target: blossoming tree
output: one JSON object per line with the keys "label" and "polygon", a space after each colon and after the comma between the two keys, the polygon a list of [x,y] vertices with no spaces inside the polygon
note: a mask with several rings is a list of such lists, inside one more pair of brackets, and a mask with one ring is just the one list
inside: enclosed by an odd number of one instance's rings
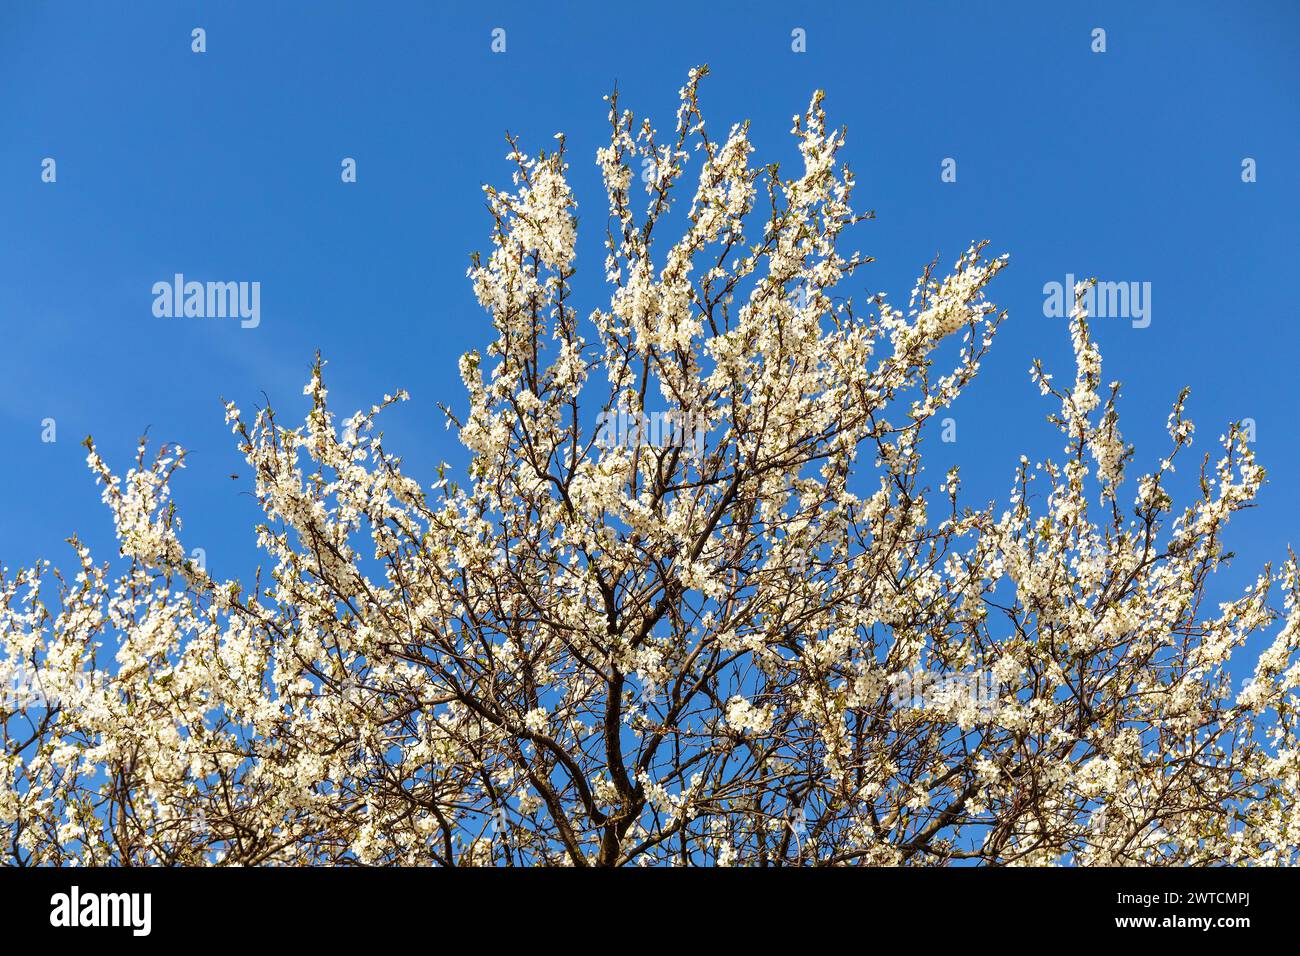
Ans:
{"label": "blossoming tree", "polygon": [[[493,250],[469,271],[495,336],[485,352],[461,360],[469,411],[444,410],[470,455],[467,482],[416,480],[384,444],[375,420],[400,394],[340,422],[330,412],[319,359],[306,390],[313,404],[303,427],[283,427],[270,409],[226,411],[267,518],[255,531],[270,565],[252,581],[216,580],[187,558],[168,484],[185,456],[165,446],[120,477],[86,444],[120,541],[122,565],[98,564],[78,541],[75,576],[40,565],[0,576],[0,728],[0,824],[8,863],[742,865],[1007,863],[1294,863],[1300,838],[1295,690],[1300,680],[1300,571],[1293,555],[1231,602],[1206,605],[1231,514],[1250,505],[1264,477],[1237,428],[1201,469],[1200,497],[1176,507],[1165,485],[1193,437],[1180,397],[1169,419],[1170,453],[1132,486],[1123,479],[1132,454],[1118,433],[1115,390],[1101,396],[1100,357],[1081,306],[1072,313],[1075,382],[1064,390],[1036,363],[1034,376],[1065,444],[1060,459],[1018,465],[1009,503],[975,508],[961,503],[955,468],[936,492],[921,481],[923,435],[976,373],[1003,315],[983,296],[1005,261],[971,247],[945,278],[924,270],[905,313],[877,295],[859,310],[843,287],[866,258],[841,252],[842,234],[866,217],[851,210],[852,175],[836,163],[844,134],[827,128],[819,93],[793,126],[804,167],[793,177],[753,164],[745,125],[711,136],[697,104],[698,69],[683,89],[674,132],[665,139],[610,100],[610,142],[597,156],[608,195],[607,304],[583,317],[574,301],[575,221],[564,147],[530,158],[512,140],[513,188],[488,191]],[[677,442],[637,427],[600,437],[597,421],[611,414],[693,421],[699,441]],[[1229,658],[1260,630],[1266,645],[1243,692],[1230,686]],[[691,151],[699,157],[688,209],[680,198]],[[992,694],[962,692],[969,674],[981,674]]]}

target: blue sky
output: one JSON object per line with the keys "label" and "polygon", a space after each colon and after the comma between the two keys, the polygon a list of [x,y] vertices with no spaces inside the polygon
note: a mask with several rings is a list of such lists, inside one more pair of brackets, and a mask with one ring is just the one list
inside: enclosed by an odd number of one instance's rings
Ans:
{"label": "blue sky", "polygon": [[[334,408],[346,414],[404,386],[414,399],[387,418],[388,445],[426,475],[437,460],[464,461],[434,402],[464,408],[456,357],[488,342],[488,327],[464,276],[470,252],[488,247],[481,183],[507,184],[506,129],[534,151],[566,131],[579,210],[579,284],[586,314],[599,302],[604,205],[593,153],[608,131],[602,96],[617,82],[624,105],[668,128],[688,68],[709,63],[701,100],[713,129],[750,118],[759,160],[795,161],[789,119],[822,87],[831,122],[849,127],[846,156],[858,175],[857,206],[878,212],[849,245],[878,259],[856,276],[857,287],[904,303],[918,270],[937,254],[945,267],[975,238],[1012,257],[990,294],[1011,312],[979,379],[955,407],[959,441],[935,448],[934,483],[950,461],[960,462],[973,503],[1006,495],[1017,456],[1053,453],[1060,443],[1025,372],[1036,355],[1063,379],[1073,374],[1065,321],[1043,316],[1043,284],[1073,275],[1152,283],[1151,326],[1098,319],[1105,378],[1124,381],[1121,430],[1138,447],[1132,477],[1166,451],[1165,418],[1178,389],[1190,383],[1199,456],[1231,419],[1254,418],[1259,459],[1271,475],[1259,509],[1236,523],[1237,583],[1300,540],[1300,462],[1294,382],[1300,315],[1295,301],[1299,124],[1300,3],[998,3],[816,4],[533,4],[134,2],[128,5],[8,0],[0,8],[0,426],[7,466],[0,470],[0,561],[11,568],[43,557],[70,564],[63,538],[76,531],[104,558],[112,555],[111,526],[77,444],[91,433],[112,467],[125,471],[141,431],[192,450],[176,490],[189,547],[203,547],[214,575],[246,574],[255,564],[251,483],[222,420],[221,395],[249,409],[266,393],[287,421],[305,408],[301,392],[314,351],[324,352]],[[179,272],[193,279],[261,282],[261,325],[153,316],[152,284]],[[342,158],[356,158],[358,182],[340,182]],[[957,159],[957,182],[941,182],[940,162]],[[191,52],[192,28],[206,29],[207,52]],[[57,160],[57,182],[41,182],[43,158]],[[491,52],[491,30],[506,29],[506,53]],[[792,29],[806,30],[807,53],[791,52]],[[1258,182],[1241,182],[1244,157],[1256,160]],[[40,441],[44,418],[57,420],[57,442]],[[1106,53],[1090,50],[1095,27],[1106,29]]]}

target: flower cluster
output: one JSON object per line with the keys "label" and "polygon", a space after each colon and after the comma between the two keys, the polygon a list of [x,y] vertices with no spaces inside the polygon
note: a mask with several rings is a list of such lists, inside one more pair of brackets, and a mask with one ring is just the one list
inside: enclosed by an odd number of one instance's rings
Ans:
{"label": "flower cluster", "polygon": [[[1300,840],[1296,688],[1300,683],[1300,566],[1293,555],[1226,601],[1207,600],[1233,514],[1251,505],[1265,477],[1235,426],[1202,469],[1199,495],[1176,507],[1170,475],[1194,436],[1180,396],[1169,421],[1170,452],[1125,492],[1133,451],[1119,437],[1117,384],[1101,395],[1101,357],[1081,302],[1071,318],[1076,378],[1064,391],[1037,362],[1032,374],[1064,443],[1060,458],[1020,462],[1004,504],[962,504],[956,469],[935,493],[923,478],[923,451],[933,423],[974,377],[1004,316],[984,295],[1007,261],[970,246],[944,278],[925,269],[904,312],[879,295],[855,305],[849,279],[871,259],[839,247],[870,215],[853,211],[854,178],[838,158],[846,134],[828,126],[819,93],[794,123],[798,167],[755,166],[746,123],[712,135],[697,102],[704,69],[692,71],[667,136],[609,100],[610,142],[596,157],[608,196],[607,301],[581,316],[573,302],[576,224],[564,144],[533,158],[511,140],[512,188],[488,191],[492,251],[474,260],[469,279],[491,322],[491,343],[460,361],[468,411],[444,410],[469,454],[465,481],[405,475],[375,422],[405,392],[337,421],[318,358],[306,388],[312,406],[302,426],[284,426],[270,408],[225,411],[266,518],[254,530],[266,564],[251,580],[221,580],[187,557],[169,487],[185,455],[166,446],[119,478],[89,443],[89,462],[117,528],[121,560],[98,562],[78,540],[69,576],[45,564],[0,572],[0,676],[39,673],[51,692],[0,699],[0,855],[21,864],[891,864],[1132,864],[1295,863]],[[655,414],[691,424],[692,441],[602,441],[598,423],[614,410],[638,423]],[[1257,634],[1270,634],[1246,690],[1232,688],[1228,668]],[[997,694],[934,692],[978,670]],[[931,675],[901,703],[893,688],[916,673]]]}

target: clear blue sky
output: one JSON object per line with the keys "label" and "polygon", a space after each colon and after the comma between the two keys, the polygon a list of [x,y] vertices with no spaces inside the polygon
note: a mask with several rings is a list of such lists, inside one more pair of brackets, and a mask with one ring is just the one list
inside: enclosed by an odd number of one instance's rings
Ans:
{"label": "clear blue sky", "polygon": [[[1164,418],[1181,385],[1190,384],[1200,454],[1232,419],[1255,418],[1258,456],[1271,475],[1260,509],[1237,522],[1238,582],[1300,540],[1300,464],[1295,383],[1300,316],[1295,294],[1300,155],[1300,3],[826,3],[478,4],[323,2],[137,2],[118,4],[7,0],[0,7],[0,423],[5,467],[0,470],[0,561],[11,567],[44,557],[70,563],[62,538],[76,531],[108,558],[112,531],[77,442],[92,433],[112,467],[125,471],[141,431],[193,450],[177,488],[187,547],[204,546],[213,574],[245,574],[256,562],[249,477],[222,422],[221,395],[249,410],[265,392],[282,412],[301,415],[308,366],[317,348],[328,358],[331,397],[345,414],[403,386],[414,399],[387,420],[388,445],[417,470],[464,460],[433,403],[464,407],[456,356],[487,341],[488,328],[464,277],[469,252],[488,246],[480,183],[507,184],[506,129],[535,151],[565,130],[580,207],[579,283],[594,292],[601,272],[604,201],[592,155],[607,131],[602,95],[618,82],[625,105],[670,128],[677,90],[692,64],[710,64],[702,102],[715,130],[749,117],[761,160],[794,160],[788,121],[821,86],[832,122],[847,125],[860,207],[878,211],[852,244],[879,261],[858,274],[860,285],[904,303],[918,268],[938,253],[945,267],[975,238],[1012,257],[992,296],[1011,313],[978,382],[957,404],[958,443],[936,447],[935,484],[948,460],[961,461],[974,500],[1005,496],[1018,455],[1048,453],[1060,445],[1025,371],[1038,355],[1063,379],[1072,374],[1065,321],[1043,316],[1043,285],[1071,274],[1152,283],[1152,325],[1098,320],[1106,377],[1124,380],[1121,431],[1139,447],[1131,477],[1165,452]],[[231,321],[154,318],[151,285],[179,271],[191,278],[261,282],[261,327],[246,331]],[[357,159],[358,183],[340,182],[342,158]],[[958,160],[958,182],[940,182],[943,158]],[[1241,182],[1242,158],[1258,161],[1258,183]],[[41,419],[57,420],[58,442],[41,443]],[[192,28],[207,30],[207,53],[191,53]],[[1092,28],[1107,30],[1107,53],[1090,51]],[[506,29],[507,53],[490,52],[493,28]],[[807,30],[807,53],[791,52],[793,28]],[[57,183],[41,182],[43,158],[57,160]]]}

